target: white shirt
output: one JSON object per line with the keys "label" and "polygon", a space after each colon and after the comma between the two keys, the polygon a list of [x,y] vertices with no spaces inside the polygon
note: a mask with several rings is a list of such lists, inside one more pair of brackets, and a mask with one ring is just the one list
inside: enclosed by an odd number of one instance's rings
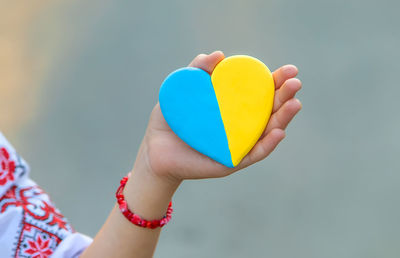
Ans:
{"label": "white shirt", "polygon": [[55,257],[78,257],[92,241],[88,236],[75,232],[67,220],[52,203],[48,195],[34,182],[29,177],[30,170],[28,165],[17,153],[0,131],[0,257],[32,257],[36,258]]}

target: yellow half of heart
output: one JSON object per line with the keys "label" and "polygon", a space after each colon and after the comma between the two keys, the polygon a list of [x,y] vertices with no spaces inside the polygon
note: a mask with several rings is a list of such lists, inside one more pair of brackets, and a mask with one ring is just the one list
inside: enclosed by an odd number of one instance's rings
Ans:
{"label": "yellow half of heart", "polygon": [[224,59],[218,64],[211,75],[211,79],[217,99],[226,133],[233,166],[237,166],[240,162],[254,146],[262,134],[267,124],[271,114],[273,105],[275,88],[272,74],[266,65],[258,59],[249,56],[241,55],[236,55]]}

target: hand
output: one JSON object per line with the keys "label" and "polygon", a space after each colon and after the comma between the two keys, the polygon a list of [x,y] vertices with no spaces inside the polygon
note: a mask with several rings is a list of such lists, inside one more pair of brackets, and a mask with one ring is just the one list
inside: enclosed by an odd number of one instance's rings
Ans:
{"label": "hand", "polygon": [[[152,112],[146,133],[139,150],[132,174],[124,190],[128,206],[136,213],[149,220],[162,218],[172,197],[182,180],[187,179],[195,179],[225,176],[261,160],[268,156],[285,136],[284,129],[301,108],[301,103],[293,97],[301,87],[301,82],[294,78],[297,74],[297,68],[291,65],[287,65],[280,68],[273,73],[276,88],[273,111],[266,129],[254,147],[236,168],[229,168],[194,150],[181,140],[169,127],[162,115],[159,104],[155,106]],[[117,206],[115,206],[105,224],[99,232],[91,245],[85,251],[81,257],[126,257],[134,255],[138,257],[152,257],[155,249],[160,232],[160,228],[150,230],[134,226],[124,218]],[[201,68],[211,74],[214,68],[224,57],[222,52],[217,51],[209,55],[200,55],[193,60],[190,66]]]}
{"label": "hand", "polygon": [[[149,123],[133,169],[139,168],[149,173],[158,178],[168,179],[173,182],[179,182],[185,179],[195,179],[221,177],[226,176],[234,172],[257,162],[267,157],[285,136],[284,131],[288,124],[301,108],[301,102],[293,97],[301,88],[301,81],[295,78],[298,72],[297,68],[292,65],[286,65],[273,72],[273,76],[276,89],[273,110],[269,121],[262,135],[250,152],[246,155],[238,166],[234,168],[229,168],[194,150],[184,142],[170,129],[161,112],[159,103],[157,103],[151,114]],[[200,68],[211,74],[217,64],[224,59],[224,53],[217,51],[209,55],[202,54],[198,56],[191,62],[189,66]]]}

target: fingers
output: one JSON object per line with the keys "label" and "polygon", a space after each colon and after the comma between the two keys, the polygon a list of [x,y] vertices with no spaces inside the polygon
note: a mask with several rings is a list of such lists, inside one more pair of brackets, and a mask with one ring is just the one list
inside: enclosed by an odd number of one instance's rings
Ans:
{"label": "fingers", "polygon": [[298,74],[298,70],[296,66],[292,65],[284,65],[273,72],[273,76],[275,84],[275,88],[278,89],[280,88],[285,81],[296,76]]}
{"label": "fingers", "polygon": [[242,168],[248,166],[265,158],[269,155],[284,138],[285,134],[284,130],[276,128],[272,130],[264,137],[264,138],[256,143],[256,144],[248,154],[243,160],[244,161],[240,164]]}
{"label": "fingers", "polygon": [[291,78],[287,80],[286,80],[280,88],[276,91],[274,99],[273,113],[274,113],[287,101],[293,98],[297,92],[301,89],[302,85],[301,81],[299,79],[295,78]]}
{"label": "fingers", "polygon": [[198,55],[189,65],[189,67],[196,67],[201,69],[211,74],[217,64],[224,59],[224,55],[222,51],[216,51],[208,55],[204,54],[202,54]]}
{"label": "fingers", "polygon": [[287,101],[283,104],[281,108],[272,115],[264,132],[261,138],[265,137],[270,132],[274,129],[276,128],[284,130],[296,114],[300,111],[302,107],[301,102],[297,99],[294,98]]}

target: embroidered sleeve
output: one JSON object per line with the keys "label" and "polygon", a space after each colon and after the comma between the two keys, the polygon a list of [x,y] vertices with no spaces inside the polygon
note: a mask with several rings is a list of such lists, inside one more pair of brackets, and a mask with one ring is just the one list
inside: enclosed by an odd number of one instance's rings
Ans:
{"label": "embroidered sleeve", "polygon": [[54,206],[49,197],[37,184],[28,177],[29,168],[25,161],[16,153],[14,149],[5,139],[0,132],[0,160],[1,164],[0,171],[0,251],[1,257],[78,257],[91,242],[90,238],[76,232],[58,209]]}
{"label": "embroidered sleeve", "polygon": [[0,197],[19,179],[27,175],[29,171],[29,168],[26,162],[18,155],[14,149],[8,142],[0,132],[0,193]]}

